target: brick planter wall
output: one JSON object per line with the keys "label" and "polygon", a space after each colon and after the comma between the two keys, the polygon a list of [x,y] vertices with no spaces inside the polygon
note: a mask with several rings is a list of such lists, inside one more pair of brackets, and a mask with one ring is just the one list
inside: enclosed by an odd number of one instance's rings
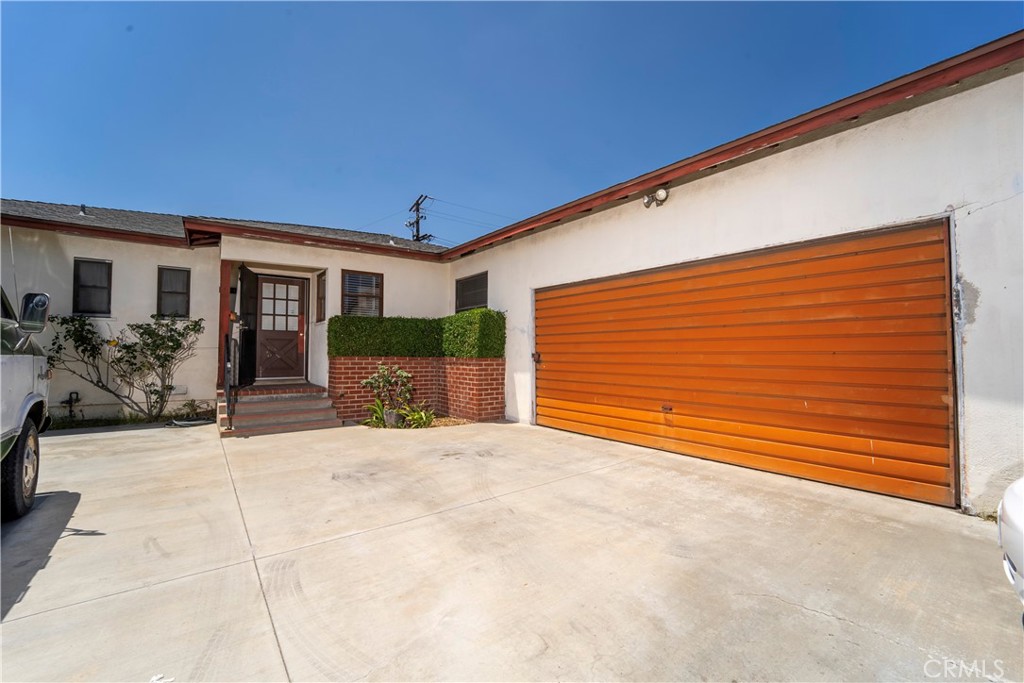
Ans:
{"label": "brick planter wall", "polygon": [[412,374],[412,381],[415,388],[414,402],[426,403],[440,415],[446,415],[477,421],[491,421],[503,419],[505,414],[504,395],[505,359],[422,358],[416,357],[330,357],[328,391],[339,418],[343,420],[363,420],[368,416],[365,406],[373,401],[372,393],[359,385],[360,381],[367,378],[376,371],[378,364],[396,365]]}
{"label": "brick planter wall", "polygon": [[439,358],[439,371],[438,411],[448,415],[480,422],[502,420],[505,415],[505,394],[504,390],[505,370],[505,360],[500,358],[471,359],[467,358]]}

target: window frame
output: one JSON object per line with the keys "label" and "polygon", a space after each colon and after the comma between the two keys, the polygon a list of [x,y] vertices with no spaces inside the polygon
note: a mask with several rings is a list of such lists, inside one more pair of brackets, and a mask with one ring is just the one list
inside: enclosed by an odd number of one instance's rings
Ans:
{"label": "window frame", "polygon": [[[162,318],[179,319],[189,319],[191,310],[191,268],[176,266],[158,266],[157,271],[157,297],[156,314]],[[162,271],[169,270],[182,271],[186,273],[185,306],[185,312],[183,315],[169,314],[162,312],[162,304],[165,291],[162,286]],[[183,292],[172,292],[168,290],[166,293],[171,294],[180,294]]]}
{"label": "window frame", "polygon": [[[73,265],[72,304],[72,314],[87,317],[112,317],[112,260],[75,257]],[[105,264],[107,268],[106,288],[106,311],[89,311],[81,310],[79,291],[81,287],[79,275],[80,271],[79,264],[83,262]],[[102,287],[87,285],[83,286],[90,289],[102,289]]]}
{"label": "window frame", "polygon": [[[488,271],[483,271],[472,275],[457,279],[455,282],[455,311],[456,313],[477,308],[487,308],[489,301],[489,284]],[[461,284],[480,277],[484,278],[484,302],[482,305],[460,306],[459,302],[460,296],[459,289]]]}
{"label": "window frame", "polygon": [[[377,308],[378,312],[376,317],[383,317],[384,287],[384,277],[383,273],[342,269],[341,290],[342,297],[341,304],[341,315],[359,315],[345,312],[345,302],[346,296],[351,296],[378,300],[378,304]],[[375,295],[359,294],[347,294],[345,290],[346,276],[349,275],[368,275],[373,276],[379,279],[379,294]],[[374,317],[372,316],[360,316],[363,317]]]}
{"label": "window frame", "polygon": [[324,322],[326,319],[327,271],[324,270],[317,273],[315,280],[316,289],[315,292],[315,322]]}

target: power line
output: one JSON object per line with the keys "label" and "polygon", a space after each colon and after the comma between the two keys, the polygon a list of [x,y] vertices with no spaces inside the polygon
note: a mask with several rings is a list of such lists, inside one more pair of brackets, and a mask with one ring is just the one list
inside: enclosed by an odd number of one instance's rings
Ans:
{"label": "power line", "polygon": [[501,227],[500,225],[475,219],[470,217],[466,217],[430,209],[430,216],[439,216],[443,218],[464,220],[465,221],[470,221],[477,225],[496,228]]}
{"label": "power line", "polygon": [[514,218],[504,215],[456,203],[434,197],[430,197],[435,201],[465,209],[479,212],[508,220],[515,220]]}
{"label": "power line", "polygon": [[[462,224],[473,227],[489,229],[492,227],[475,221],[467,220],[462,218],[438,216],[436,217],[440,220]],[[431,214],[432,218],[435,214]]]}
{"label": "power line", "polygon": [[395,216],[405,213],[405,211],[400,210],[361,226],[359,228],[355,228],[355,230],[360,230],[367,227],[377,224]]}

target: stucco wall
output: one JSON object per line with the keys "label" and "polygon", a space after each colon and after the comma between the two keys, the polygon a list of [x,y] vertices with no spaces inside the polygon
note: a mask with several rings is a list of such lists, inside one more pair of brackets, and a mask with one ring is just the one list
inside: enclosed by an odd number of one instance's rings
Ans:
{"label": "stucco wall", "polygon": [[[447,315],[449,310],[447,266],[416,260],[340,251],[318,247],[287,244],[224,236],[221,245],[221,257],[225,260],[240,261],[257,270],[266,270],[284,266],[306,271],[307,275],[327,268],[327,318],[341,313],[341,270],[357,270],[383,274],[383,312],[385,316],[439,317]],[[312,324],[308,344],[308,376],[310,381],[326,387],[328,380],[327,349],[327,323]],[[311,302],[311,313],[316,311]]]}
{"label": "stucco wall", "polygon": [[[207,330],[200,339],[195,357],[184,364],[175,377],[175,384],[179,392],[172,396],[172,406],[185,399],[214,400],[217,348],[217,297],[204,294],[217,291],[219,259],[216,248],[180,249],[3,226],[2,231],[2,254],[0,258],[3,287],[13,302],[16,283],[21,296],[30,291],[43,291],[51,295],[51,314],[66,315],[72,312],[73,264],[75,257],[112,261],[111,317],[94,317],[94,323],[104,334],[116,334],[129,323],[149,321],[157,306],[157,268],[164,265],[191,269],[191,318],[205,318]],[[55,415],[65,415],[67,410],[58,403],[67,398],[70,391],[78,391],[82,400],[77,407],[88,418],[117,415],[121,405],[105,393],[82,380],[63,372],[56,372],[50,387],[50,411]],[[51,336],[48,330],[38,337],[45,347]]]}
{"label": "stucco wall", "polygon": [[1022,173],[1024,80],[1019,73],[910,110],[675,187],[664,206],[645,209],[638,199],[454,262],[448,291],[454,291],[454,279],[489,271],[489,306],[508,312],[506,403],[509,418],[529,423],[534,416],[533,328],[533,290],[543,287],[917,220],[925,216],[950,215],[953,223],[958,285],[964,289],[965,307],[959,323],[962,418],[960,428],[964,507],[985,514],[993,511],[1005,487],[1022,473],[1022,266]]}

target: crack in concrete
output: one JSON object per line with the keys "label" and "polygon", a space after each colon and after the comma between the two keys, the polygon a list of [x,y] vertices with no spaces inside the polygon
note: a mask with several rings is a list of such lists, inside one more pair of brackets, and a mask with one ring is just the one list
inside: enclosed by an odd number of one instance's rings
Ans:
{"label": "crack in concrete", "polygon": [[753,593],[734,593],[733,596],[742,596],[774,599],[797,608],[842,622],[848,623],[852,626],[881,638],[891,644],[906,648],[915,649],[932,658],[950,658],[946,655],[939,655],[918,645],[904,642],[892,637],[885,633],[856,621],[828,612],[812,608],[800,603],[787,600],[775,594]]}
{"label": "crack in concrete", "polygon": [[284,655],[277,629],[267,596],[263,578],[260,571],[246,520],[231,467],[229,458],[224,445],[224,440],[220,439],[220,444],[225,466],[243,527],[249,549],[250,559],[255,572],[259,587],[280,659],[285,673],[286,680],[291,683],[292,679]]}

